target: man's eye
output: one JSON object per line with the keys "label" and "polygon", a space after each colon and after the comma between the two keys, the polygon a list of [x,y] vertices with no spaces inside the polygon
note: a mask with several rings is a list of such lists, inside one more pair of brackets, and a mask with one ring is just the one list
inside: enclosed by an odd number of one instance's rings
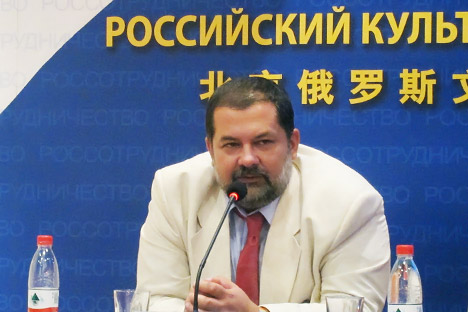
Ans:
{"label": "man's eye", "polygon": [[261,145],[265,145],[270,144],[274,141],[270,140],[261,140],[256,142],[258,143],[256,144]]}
{"label": "man's eye", "polygon": [[228,148],[233,148],[239,146],[239,144],[234,142],[227,142],[229,143],[225,143],[223,146],[223,147]]}

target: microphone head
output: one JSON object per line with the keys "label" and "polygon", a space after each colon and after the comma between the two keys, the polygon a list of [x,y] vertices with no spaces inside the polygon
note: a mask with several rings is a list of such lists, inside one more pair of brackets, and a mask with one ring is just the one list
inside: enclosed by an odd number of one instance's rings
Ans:
{"label": "microphone head", "polygon": [[233,181],[228,187],[226,192],[229,198],[230,197],[235,197],[235,201],[237,201],[241,200],[246,196],[247,192],[247,188],[245,184],[239,181]]}

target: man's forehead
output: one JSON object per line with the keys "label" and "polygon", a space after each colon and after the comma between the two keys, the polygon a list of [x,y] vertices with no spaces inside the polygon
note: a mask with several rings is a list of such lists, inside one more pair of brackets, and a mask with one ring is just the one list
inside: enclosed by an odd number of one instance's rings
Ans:
{"label": "man's forehead", "polygon": [[[241,133],[249,133],[257,137],[264,137],[268,135],[272,135],[280,130],[284,130],[279,122],[276,107],[271,101],[258,101],[246,108],[242,109],[227,106],[217,107],[214,113],[213,128],[213,138],[215,137],[219,140],[228,140]],[[250,109],[254,114],[247,113],[243,113]]]}
{"label": "man's forehead", "polygon": [[[247,107],[243,107],[219,106],[214,110],[213,115],[213,126],[216,133],[216,129],[225,126],[230,125],[235,122],[243,122],[247,120],[250,122],[255,123],[268,120],[266,118],[271,118],[274,122],[279,124],[278,116],[277,111],[274,105],[271,101],[256,101]],[[256,116],[256,118],[252,119],[252,116]],[[245,116],[246,119],[242,118]],[[260,117],[257,115],[261,115]]]}

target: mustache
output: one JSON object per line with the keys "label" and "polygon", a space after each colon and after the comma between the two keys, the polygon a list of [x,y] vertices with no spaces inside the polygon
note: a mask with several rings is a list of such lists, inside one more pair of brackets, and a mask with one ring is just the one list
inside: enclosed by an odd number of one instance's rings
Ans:
{"label": "mustache", "polygon": [[272,184],[271,183],[268,173],[257,165],[253,165],[255,166],[249,167],[241,166],[233,172],[232,177],[232,181],[234,181],[241,177],[246,176],[262,176],[268,184]]}

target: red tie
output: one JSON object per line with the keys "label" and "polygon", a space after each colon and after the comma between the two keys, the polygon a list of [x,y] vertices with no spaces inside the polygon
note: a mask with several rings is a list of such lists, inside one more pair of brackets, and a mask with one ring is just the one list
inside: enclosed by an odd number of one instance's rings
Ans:
{"label": "red tie", "polygon": [[246,217],[241,216],[247,223],[248,233],[245,245],[240,254],[236,272],[236,283],[249,297],[255,304],[259,305],[259,267],[258,263],[259,255],[260,234],[264,220],[263,215],[258,212],[254,214]]}

